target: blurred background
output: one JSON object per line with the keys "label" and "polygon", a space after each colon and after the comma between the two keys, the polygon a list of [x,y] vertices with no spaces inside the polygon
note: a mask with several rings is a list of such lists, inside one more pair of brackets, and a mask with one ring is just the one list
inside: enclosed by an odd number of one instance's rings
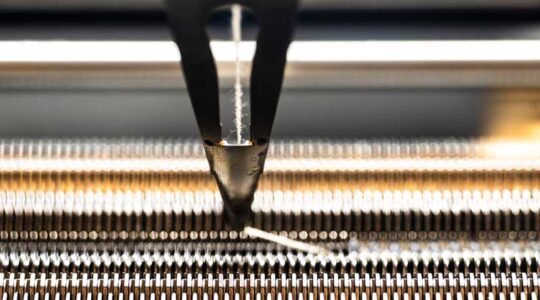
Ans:
{"label": "blurred background", "polygon": [[[540,50],[540,4],[534,0],[446,0],[442,1],[396,0],[304,0],[295,39],[274,128],[274,137],[471,137],[492,135],[540,137]],[[163,7],[159,0],[71,0],[1,0],[0,8],[0,137],[81,137],[88,136],[197,137],[198,133],[178,62],[175,46],[171,42]],[[222,92],[223,116],[231,105],[233,68],[225,53],[214,53],[218,61]],[[231,40],[230,13],[225,9],[216,13],[208,20],[212,39],[226,43]],[[252,41],[256,32],[256,22],[247,12],[243,20],[243,39]],[[28,39],[35,43],[20,43]]]}

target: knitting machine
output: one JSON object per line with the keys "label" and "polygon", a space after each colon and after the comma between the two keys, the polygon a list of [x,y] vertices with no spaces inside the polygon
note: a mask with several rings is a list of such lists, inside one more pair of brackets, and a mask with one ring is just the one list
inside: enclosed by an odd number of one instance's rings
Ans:
{"label": "knitting machine", "polygon": [[[445,1],[427,4],[416,1],[307,1],[300,5],[295,38],[289,47],[283,85],[272,138],[264,154],[267,158],[246,218],[246,227],[238,226],[223,201],[223,189],[209,171],[208,145],[197,138],[202,116],[194,117],[188,93],[193,97],[176,45],[172,42],[161,2],[139,0],[125,7],[120,0],[91,3],[83,0],[68,3],[24,1],[0,2],[0,108],[0,294],[3,299],[376,299],[538,299],[540,292],[540,31],[536,1]],[[210,18],[211,46],[219,79],[223,140],[235,139],[234,124],[228,121],[239,61],[247,74],[256,48],[257,19],[244,10],[244,42],[230,42],[230,15],[225,7]],[[246,93],[252,84],[245,73],[241,79]],[[251,127],[258,117],[251,113]]]}

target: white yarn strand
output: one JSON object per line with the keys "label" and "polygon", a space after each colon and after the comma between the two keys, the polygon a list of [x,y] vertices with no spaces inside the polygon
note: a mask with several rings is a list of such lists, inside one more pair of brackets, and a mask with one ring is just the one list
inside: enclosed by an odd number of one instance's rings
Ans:
{"label": "white yarn strand", "polygon": [[235,47],[235,72],[234,95],[234,121],[236,132],[236,138],[237,144],[242,144],[243,140],[242,134],[243,126],[242,122],[243,108],[243,100],[242,102],[243,93],[241,80],[242,78],[242,64],[240,54],[240,50],[242,38],[241,32],[242,30],[242,11],[241,6],[236,4],[232,6],[231,10],[232,16],[231,24],[232,28],[232,36]]}

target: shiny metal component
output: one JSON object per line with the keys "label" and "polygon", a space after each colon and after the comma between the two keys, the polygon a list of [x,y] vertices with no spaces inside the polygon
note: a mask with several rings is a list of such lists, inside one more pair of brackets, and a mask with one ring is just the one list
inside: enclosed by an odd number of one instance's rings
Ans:
{"label": "shiny metal component", "polygon": [[385,244],[376,241],[349,253],[339,252],[327,256],[294,253],[272,248],[272,244],[266,245],[253,244],[229,246],[226,253],[218,246],[196,244],[186,245],[140,244],[131,248],[125,245],[74,244],[79,249],[87,248],[84,252],[72,252],[69,244],[25,244],[1,248],[0,293],[11,298],[14,292],[31,297],[39,293],[76,297],[89,294],[95,297],[109,297],[124,293],[120,298],[139,297],[143,296],[173,298],[179,295],[224,299],[224,295],[239,297],[263,297],[271,299],[314,297],[334,297],[358,299],[368,296],[386,297],[400,295],[404,297],[468,297],[497,296],[534,298],[538,292],[539,247],[537,242],[519,243],[457,243],[453,242]]}
{"label": "shiny metal component", "polygon": [[[340,240],[355,237],[363,240],[380,239],[394,240],[399,239],[420,240],[443,239],[503,239],[522,240],[537,238],[540,227],[540,189],[531,190],[497,191],[439,191],[431,192],[389,191],[290,193],[257,193],[252,207],[254,214],[251,224],[257,228],[276,233],[285,232],[288,237],[303,240]],[[233,231],[227,233],[223,213],[223,204],[217,191],[185,192],[150,191],[144,192],[137,191],[129,192],[52,192],[18,192],[14,191],[0,192],[1,213],[0,236],[5,239],[24,240],[56,239],[105,240],[155,239],[172,240],[215,240],[220,236],[226,238],[239,235]]]}
{"label": "shiny metal component", "polygon": [[[287,250],[281,245],[250,241],[238,243],[158,243],[154,242],[142,243],[90,243],[71,242],[59,243],[24,243],[0,244],[1,273],[18,272],[24,273],[43,272],[51,274],[84,272],[95,273],[99,276],[124,270],[128,273],[135,274],[147,271],[152,278],[161,273],[162,277],[175,270],[184,275],[191,273],[198,273],[205,277],[210,275],[217,276],[234,268],[242,269],[247,274],[252,273],[269,275],[281,273],[318,274],[324,269],[330,274],[363,273],[373,275],[419,274],[482,273],[486,274],[492,272],[509,273],[516,272],[533,273],[538,272],[540,255],[539,241],[515,242],[498,241],[494,242],[449,241],[427,242],[388,242],[380,241],[359,243],[356,248],[344,243],[333,244],[334,252],[324,254],[318,253],[305,253]],[[332,243],[322,244],[331,248]]]}
{"label": "shiny metal component", "polygon": [[0,296],[11,300],[19,297],[117,299],[301,299],[431,299],[496,298],[537,299],[540,287],[538,280],[540,253],[540,200],[539,145],[537,141],[463,140],[372,141],[277,141],[268,148],[268,168],[254,197],[252,227],[278,236],[294,239],[326,251],[291,250],[280,244],[266,242],[225,226],[222,201],[218,189],[205,168],[205,155],[201,145],[193,141],[97,140],[0,140]]}
{"label": "shiny metal component", "polygon": [[[471,65],[465,64],[455,65],[427,62],[417,65],[404,62],[383,64],[375,62],[348,62],[344,68],[344,63],[322,62],[301,62],[292,60],[285,71],[284,89],[382,88],[540,88],[539,68],[536,63],[529,62],[525,65],[511,64],[496,64],[485,62],[477,62]],[[96,63],[65,63],[64,64],[37,63],[13,64],[0,63],[0,87],[5,88],[36,89],[54,89],[58,88],[85,89],[89,88],[99,90],[112,88],[126,90],[135,88],[151,90],[171,89],[176,90],[186,90],[185,85],[179,76],[183,76],[175,62],[165,63],[109,63],[105,65]],[[232,63],[217,61],[218,67],[225,86],[233,86],[234,70]]]}
{"label": "shiny metal component", "polygon": [[[432,141],[355,141],[338,143],[322,141],[282,142],[278,141],[269,147],[266,173],[262,177],[251,207],[254,213],[250,223],[253,227],[276,233],[285,232],[288,237],[302,240],[377,239],[392,240],[471,239],[502,239],[522,240],[537,238],[540,227],[540,175],[538,143],[531,141],[462,140]],[[0,142],[0,237],[13,240],[133,240],[186,240],[215,240],[219,237],[246,239],[234,231],[228,232],[224,222],[223,205],[218,189],[208,173],[202,145],[188,141],[98,140],[46,141],[15,140]]]}
{"label": "shiny metal component", "polygon": [[30,278],[18,277],[11,273],[8,278],[3,278],[2,296],[9,299],[20,296],[26,298],[41,296],[65,298],[94,297],[98,298],[102,297],[124,299],[265,299],[271,300],[284,299],[365,299],[373,298],[414,299],[485,299],[537,299],[539,291],[536,285],[538,276],[512,272],[511,276],[464,274],[434,277],[421,275],[416,276],[378,277],[355,273],[350,276],[326,276],[322,277],[315,275],[298,277],[286,275],[282,277],[269,278],[263,277],[233,278],[223,276],[216,278],[169,276],[165,278],[152,278],[124,276],[120,277],[116,274],[115,278],[88,278],[75,274],[68,279],[35,278],[37,274],[29,274]]}
{"label": "shiny metal component", "polygon": [[268,148],[268,143],[240,146],[204,145],[211,171],[216,180],[223,200],[228,222],[232,229],[238,230],[242,230],[251,216],[251,206],[260,176],[263,172],[264,165]]}
{"label": "shiny metal component", "polygon": [[[438,52],[444,50],[444,44],[434,48],[438,41],[389,41],[373,42],[351,41],[317,41],[295,42],[291,44],[283,85],[284,90],[313,89],[370,88],[508,88],[515,89],[540,87],[540,62],[535,54],[531,59],[519,59],[519,49],[532,49],[538,41],[493,41],[462,41],[448,42],[456,51],[447,51],[433,60],[418,55],[400,60],[399,52],[413,53]],[[161,91],[165,89],[186,90],[183,75],[178,63],[179,57],[172,42],[51,42],[43,41],[21,43],[16,41],[0,43],[3,54],[0,58],[0,87],[14,89],[123,89],[128,90],[132,88]],[[222,88],[234,86],[235,68],[232,58],[232,43],[221,42],[221,47],[213,48]],[[491,51],[490,59],[471,59],[471,52],[480,53],[508,46],[512,49]],[[42,58],[36,58],[34,47],[50,49]],[[355,47],[345,58],[336,59],[331,53],[339,53]],[[377,56],[381,49],[391,49],[392,55]],[[246,69],[250,69],[250,60],[244,62]],[[7,52],[16,53],[15,57],[8,56]],[[72,54],[84,51],[84,56]],[[125,56],[125,51],[130,51],[130,57]],[[311,54],[305,58],[307,52]]]}
{"label": "shiny metal component", "polygon": [[[181,64],[187,88],[211,171],[216,179],[225,204],[224,208],[228,216],[228,221],[233,228],[240,229],[246,225],[247,218],[251,215],[251,205],[258,181],[263,170],[278,102],[281,92],[288,49],[292,40],[299,4],[299,0],[252,0],[248,1],[238,0],[166,0],[166,10],[173,39],[181,54]],[[250,111],[249,134],[245,139],[250,142],[246,145],[225,145],[220,120],[218,74],[207,31],[208,17],[214,9],[227,4],[242,5],[251,10],[257,18],[260,29],[256,38],[256,48],[251,69],[250,84]],[[242,143],[242,139],[238,137],[238,143]],[[242,106],[241,101],[235,105]]]}

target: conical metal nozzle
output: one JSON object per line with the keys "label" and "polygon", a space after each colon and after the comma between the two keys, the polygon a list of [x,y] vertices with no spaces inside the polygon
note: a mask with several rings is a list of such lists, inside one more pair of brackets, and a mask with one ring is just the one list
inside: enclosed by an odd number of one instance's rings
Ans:
{"label": "conical metal nozzle", "polygon": [[204,146],[207,158],[209,162],[211,172],[216,179],[224,204],[225,213],[232,229],[238,230],[242,230],[245,226],[251,214],[251,206],[260,176],[262,174],[268,148],[268,142],[263,144],[241,145],[230,146],[206,144]]}

